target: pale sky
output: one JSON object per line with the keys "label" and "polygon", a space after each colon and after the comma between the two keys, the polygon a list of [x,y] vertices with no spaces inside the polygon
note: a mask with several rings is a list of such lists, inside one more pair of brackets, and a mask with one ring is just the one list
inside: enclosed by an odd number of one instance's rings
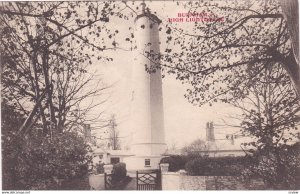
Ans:
{"label": "pale sky", "polygon": [[[163,80],[164,121],[166,142],[170,147],[174,143],[179,147],[185,145],[198,138],[205,139],[205,130],[206,122],[213,122],[217,124],[221,124],[221,119],[226,119],[226,115],[231,112],[231,113],[237,111],[228,105],[222,104],[215,104],[211,107],[207,105],[200,107],[192,106],[184,97],[185,92],[189,85],[183,85],[172,76],[168,74]],[[134,57],[138,57],[134,51],[128,51],[116,50],[102,53],[106,56],[112,57],[114,60],[111,62],[98,63],[98,65],[93,65],[92,70],[96,71],[102,75],[103,81],[107,84],[115,84],[110,90],[111,97],[104,107],[102,106],[100,111],[105,108],[106,115],[115,114],[118,125],[118,129],[121,133],[120,137],[130,137],[130,110],[131,88],[131,67]],[[153,12],[157,12],[157,16],[164,21],[169,17],[176,17],[179,12],[187,12],[183,6],[176,6],[176,3],[170,1],[164,3],[158,2],[154,2],[150,5],[150,10]],[[110,24],[118,25],[118,29],[126,31],[130,25],[134,29],[134,22],[132,21],[125,22],[121,20],[110,21]],[[238,131],[238,129],[220,127],[216,127],[215,132],[217,136],[224,137],[226,133],[232,133]],[[193,23],[176,24],[181,26],[176,26],[186,29],[191,28]],[[161,48],[165,47],[162,43]]]}

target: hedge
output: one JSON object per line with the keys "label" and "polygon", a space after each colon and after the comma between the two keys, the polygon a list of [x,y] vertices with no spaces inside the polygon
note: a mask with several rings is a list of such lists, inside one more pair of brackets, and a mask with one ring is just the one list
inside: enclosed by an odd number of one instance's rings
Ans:
{"label": "hedge", "polygon": [[213,158],[203,157],[199,157],[188,161],[185,165],[185,169],[189,175],[196,176],[232,176],[241,175],[242,170],[247,166],[249,166],[251,162],[249,158],[243,157],[225,157]]}
{"label": "hedge", "polygon": [[169,165],[169,171],[172,172],[176,172],[181,169],[184,169],[185,167],[185,163],[186,163],[188,159],[187,156],[173,155],[175,156],[171,156],[163,158],[160,161],[160,163],[168,163]]}

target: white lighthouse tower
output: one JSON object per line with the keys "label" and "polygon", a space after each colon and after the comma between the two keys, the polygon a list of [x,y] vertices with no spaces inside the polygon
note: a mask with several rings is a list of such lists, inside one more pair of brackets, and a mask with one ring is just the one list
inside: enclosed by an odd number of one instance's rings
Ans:
{"label": "white lighthouse tower", "polygon": [[[162,83],[161,73],[160,69],[155,68],[157,65],[158,60],[154,59],[149,60],[147,57],[147,53],[158,54],[160,45],[159,40],[158,25],[159,27],[160,22],[159,18],[145,9],[145,3],[142,4],[143,9],[142,13],[135,18],[135,33],[137,44],[137,53],[133,67],[132,81],[133,83],[131,105],[131,123],[133,134],[131,145],[131,153],[135,155],[124,159],[127,165],[127,170],[151,169],[155,169],[159,168],[159,162],[163,153],[165,153],[167,147],[165,143],[163,106]],[[156,69],[156,71],[151,73],[147,72],[145,68]]]}

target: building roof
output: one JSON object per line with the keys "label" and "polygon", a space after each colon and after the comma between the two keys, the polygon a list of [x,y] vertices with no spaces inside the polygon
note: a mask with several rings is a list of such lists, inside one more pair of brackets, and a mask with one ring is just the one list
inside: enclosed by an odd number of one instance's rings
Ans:
{"label": "building roof", "polygon": [[163,155],[181,155],[182,153],[182,149],[174,149],[176,150],[172,149],[168,149]]}
{"label": "building roof", "polygon": [[232,141],[229,139],[217,139],[214,141],[206,141],[206,144],[208,151],[221,151],[219,152],[226,151],[241,151],[243,150],[241,146],[242,143],[246,143],[254,140],[248,137],[242,137],[240,138],[235,139]]}
{"label": "building roof", "polygon": [[105,150],[101,148],[98,148],[93,151],[95,155],[103,154],[107,154],[106,153],[113,156],[129,156],[133,155],[133,154],[126,150]]}

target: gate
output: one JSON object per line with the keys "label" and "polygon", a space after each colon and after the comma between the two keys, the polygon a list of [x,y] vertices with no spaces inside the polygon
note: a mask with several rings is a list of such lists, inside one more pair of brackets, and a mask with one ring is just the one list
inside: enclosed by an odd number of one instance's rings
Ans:
{"label": "gate", "polygon": [[111,190],[113,187],[112,178],[112,174],[109,174],[105,173],[104,176],[104,182],[105,190]]}
{"label": "gate", "polygon": [[142,171],[136,171],[137,186],[137,190],[160,190],[162,189],[161,184],[161,171],[159,170],[144,170]]}

